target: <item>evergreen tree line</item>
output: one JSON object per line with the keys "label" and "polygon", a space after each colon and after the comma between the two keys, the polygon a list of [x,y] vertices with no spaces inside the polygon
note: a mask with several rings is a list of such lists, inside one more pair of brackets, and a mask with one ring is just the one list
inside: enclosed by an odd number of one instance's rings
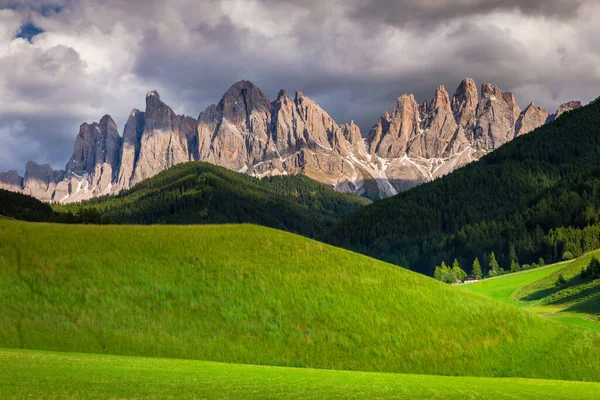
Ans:
{"label": "evergreen tree line", "polygon": [[600,247],[600,102],[565,114],[555,121],[508,143],[480,160],[456,171],[450,175],[420,186],[391,198],[379,201],[363,209],[335,226],[324,238],[332,244],[344,247],[433,276],[440,260],[458,260],[460,265],[470,265],[477,258],[485,269],[489,268],[492,251],[498,264],[498,273],[539,264],[540,257],[549,262],[577,257],[586,252]]}
{"label": "evergreen tree line", "polygon": [[[489,256],[489,263],[487,269],[482,268],[479,258],[475,258],[470,269],[470,276],[481,279],[494,277],[540,267],[545,265],[545,260],[540,257],[537,263],[520,265],[516,253],[512,253],[514,257],[511,261],[509,270],[503,269],[497,261],[494,251]],[[436,267],[434,271],[433,277],[438,280],[450,284],[464,281],[468,274],[462,268],[455,258],[451,269],[442,261],[441,265]]]}
{"label": "evergreen tree line", "polygon": [[298,233],[308,237],[316,237],[344,218],[357,211],[371,201],[355,195],[339,193],[305,176],[291,175],[259,179],[199,161],[177,165],[116,195],[96,198],[80,203],[54,206],[66,220],[76,223],[182,224],[252,223]]}

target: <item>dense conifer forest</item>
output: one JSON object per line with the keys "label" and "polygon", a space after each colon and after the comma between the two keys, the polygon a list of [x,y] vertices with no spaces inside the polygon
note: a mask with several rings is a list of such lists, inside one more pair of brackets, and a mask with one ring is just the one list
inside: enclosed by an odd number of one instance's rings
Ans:
{"label": "dense conifer forest", "polygon": [[339,221],[360,209],[371,201],[355,195],[338,193],[311,179],[301,175],[280,176],[260,179],[228,170],[222,167],[200,162],[193,162],[177,165],[156,175],[117,195],[97,198],[85,202],[54,207],[58,211],[71,216],[78,222],[95,223],[159,224],[197,224],[252,223],[294,232],[310,237],[320,235]]}
{"label": "dense conifer forest", "polygon": [[549,262],[576,257],[600,246],[600,104],[596,103],[568,113],[555,121],[509,143],[481,159],[447,176],[391,198],[376,202],[340,223],[326,235],[326,241],[424,273],[432,275],[442,261],[450,265],[455,258],[469,272],[477,256],[485,275],[488,271],[493,251],[501,269],[508,271],[515,269],[515,265],[534,264],[541,258]]}

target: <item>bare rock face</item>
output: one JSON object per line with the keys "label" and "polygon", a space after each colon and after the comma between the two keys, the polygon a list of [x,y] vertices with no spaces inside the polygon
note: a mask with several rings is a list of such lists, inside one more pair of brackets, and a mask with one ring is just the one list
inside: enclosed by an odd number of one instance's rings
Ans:
{"label": "bare rock face", "polygon": [[447,150],[448,153],[457,153],[463,149],[465,144],[474,142],[474,131],[476,120],[476,115],[479,98],[477,87],[473,79],[468,78],[462,81],[455,93],[453,97],[451,106],[457,127],[454,137]]}
{"label": "bare rock face", "polygon": [[172,166],[189,160],[188,141],[189,134],[186,130],[191,126],[186,117],[176,115],[173,110],[160,100],[159,94],[155,91],[149,91],[146,96],[146,109],[144,115],[144,128],[141,138],[139,155],[131,183],[134,184],[152,176]]}
{"label": "bare rock face", "polygon": [[504,93],[496,86],[489,84],[482,85],[482,97],[477,108],[475,129],[474,134],[476,148],[490,151],[497,148],[511,140],[515,137],[515,126],[521,111],[514,98],[513,94],[508,92]]}
{"label": "bare rock face", "polygon": [[20,176],[16,170],[10,170],[6,172],[0,172],[0,189],[8,190],[11,191],[18,192],[22,191],[23,187],[23,183],[24,179]]}
{"label": "bare rock face", "polygon": [[237,171],[263,160],[267,152],[271,114],[271,104],[264,94],[254,85],[248,81],[240,81],[231,86],[217,106],[210,106],[200,115],[197,130],[199,146],[198,154],[200,159],[230,168]]}
{"label": "bare rock face", "polygon": [[[82,124],[75,143],[73,154],[66,167],[66,178],[74,178],[87,181],[76,187],[83,186],[85,195],[78,196],[76,200],[82,200],[87,198],[110,193],[112,189],[112,183],[116,178],[119,170],[121,151],[121,139],[116,124],[109,115],[105,115],[99,122],[90,124],[86,123]],[[71,191],[67,190],[68,194],[74,193],[71,187]]]}
{"label": "bare rock face", "polygon": [[583,103],[580,101],[570,101],[568,102],[560,105],[557,111],[554,119],[558,118],[565,113],[579,108],[583,107]]}
{"label": "bare rock face", "polygon": [[473,79],[468,78],[463,80],[457,89],[453,97],[451,106],[457,125],[463,129],[467,130],[473,127],[475,121],[477,106],[478,106],[479,98],[477,87]]}
{"label": "bare rock face", "polygon": [[382,116],[369,133],[366,139],[370,153],[386,158],[397,158],[405,155],[410,140],[414,138],[419,131],[420,127],[420,111],[413,95],[404,94],[398,99],[396,107],[391,116],[386,113]]}
{"label": "bare rock face", "polygon": [[437,158],[447,153],[448,148],[456,132],[457,126],[451,107],[448,93],[442,85],[435,92],[434,97],[427,108],[427,113],[422,121],[417,134],[411,139],[407,153],[409,157],[433,158]]}
{"label": "bare rock face", "polygon": [[543,125],[550,121],[551,115],[549,112],[541,108],[536,107],[532,102],[521,114],[516,124],[515,130],[516,136],[520,136],[526,134]]}
{"label": "bare rock face", "polygon": [[[473,79],[464,79],[451,99],[443,85],[437,88],[430,102],[417,103],[413,95],[405,94],[398,98],[396,106],[391,113],[385,112],[375,123],[364,139],[354,122],[340,125],[315,102],[299,91],[292,98],[282,89],[273,103],[250,81],[238,81],[226,91],[218,104],[209,106],[196,119],[177,115],[163,102],[156,91],[147,92],[145,113],[133,109],[125,126],[122,140],[111,117],[105,115],[99,123],[82,124],[65,173],[29,162],[25,178],[20,178],[15,170],[0,174],[0,188],[25,192],[46,201],[74,202],[109,193],[117,193],[178,163],[195,160],[205,161],[258,177],[292,174],[304,174],[343,192],[352,192],[374,198],[386,197],[447,174],[479,158],[516,137],[525,134],[554,119],[548,112],[532,104],[522,112],[511,93],[502,92],[498,87],[487,83],[481,87],[481,99]],[[562,104],[556,115],[582,106],[581,101]]]}
{"label": "bare rock face", "polygon": [[31,161],[26,163],[26,170],[23,182],[23,193],[37,198],[43,201],[52,201],[54,198],[54,191],[58,182],[64,179],[65,172],[61,170],[56,171],[48,164],[41,165]]}
{"label": "bare rock face", "polygon": [[141,138],[144,131],[144,113],[134,108],[131,113],[125,126],[123,134],[123,139],[121,153],[121,161],[115,188],[116,192],[130,187],[134,172],[134,169],[138,159],[141,147]]}
{"label": "bare rock face", "polygon": [[112,169],[118,168],[120,156],[121,139],[116,124],[109,115],[105,115],[98,123],[89,124],[85,123],[81,125],[80,130],[75,142],[73,154],[67,165],[67,174],[72,174],[78,176],[90,175],[96,171],[96,166],[106,164]]}

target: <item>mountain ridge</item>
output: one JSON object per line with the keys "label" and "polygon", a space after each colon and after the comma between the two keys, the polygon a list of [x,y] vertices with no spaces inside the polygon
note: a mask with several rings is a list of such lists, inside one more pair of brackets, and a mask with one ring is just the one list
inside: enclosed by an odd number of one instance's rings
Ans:
{"label": "mountain ridge", "polygon": [[28,162],[24,178],[13,170],[0,174],[0,188],[29,194],[43,201],[69,203],[109,194],[115,194],[174,165],[189,161],[204,161],[258,177],[292,174],[303,174],[342,192],[352,192],[372,198],[388,197],[444,175],[481,157],[513,139],[557,118],[566,112],[582,106],[581,102],[572,101],[561,105],[554,115],[532,104],[521,110],[512,94],[488,83],[481,85],[481,97],[474,81],[468,78],[461,82],[451,99],[443,85],[437,88],[431,101],[418,104],[414,95],[402,94],[391,114],[385,111],[364,137],[355,123],[339,124],[315,102],[298,90],[292,99],[283,89],[272,103],[252,82],[244,80],[234,83],[217,104],[209,105],[196,119],[175,113],[160,97],[157,91],[147,91],[145,111],[133,109],[121,135],[114,120],[107,114],[97,123],[83,123],[76,138],[73,153],[64,170],[55,171],[49,166]]}

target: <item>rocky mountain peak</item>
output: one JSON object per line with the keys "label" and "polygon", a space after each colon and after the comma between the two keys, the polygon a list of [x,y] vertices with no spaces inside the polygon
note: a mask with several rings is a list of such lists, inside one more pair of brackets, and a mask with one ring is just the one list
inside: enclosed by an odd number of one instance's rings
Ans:
{"label": "rocky mountain peak", "polygon": [[532,103],[524,109],[516,123],[515,130],[516,136],[524,135],[541,126],[550,121],[551,115],[549,112],[539,107],[536,107],[534,103]]}
{"label": "rocky mountain peak", "polygon": [[580,101],[569,101],[569,102],[561,104],[558,109],[556,115],[555,119],[559,117],[563,114],[570,111],[583,107],[583,103]]}
{"label": "rocky mountain peak", "polygon": [[[531,103],[522,113],[513,95],[491,84],[481,85],[481,100],[474,79],[462,80],[451,99],[444,86],[438,86],[430,101],[417,102],[412,94],[400,95],[391,113],[384,112],[363,140],[359,127],[352,122],[340,125],[317,103],[298,90],[292,99],[283,89],[271,103],[259,88],[245,80],[234,83],[224,94],[218,104],[209,106],[196,119],[178,115],[162,101],[157,91],[146,92],[146,111],[132,110],[123,131],[123,139],[119,136],[115,122],[109,115],[103,116],[98,123],[83,123],[76,139],[73,154],[67,165],[67,175],[50,167],[29,163],[24,179],[14,171],[0,173],[0,187],[29,193],[41,199],[63,202],[78,201],[103,194],[117,193],[178,163],[195,160],[205,161],[259,177],[301,173],[342,191],[350,191],[375,197],[384,197],[447,174],[493,150],[505,143],[542,125],[552,119],[548,112]],[[581,102],[568,102],[559,107],[557,115],[581,106]]]}
{"label": "rocky mountain peak", "polygon": [[[190,160],[190,153],[197,154],[197,150],[190,151],[190,139],[195,136],[195,128],[190,128],[189,120],[197,121],[189,117],[179,116],[167,105],[162,101],[156,91],[150,91],[146,97],[146,109],[144,113],[143,131],[141,135],[139,146],[139,155],[130,184],[134,184],[155,175],[159,172],[176,164]],[[135,121],[136,132],[140,128],[141,122]],[[197,149],[197,140],[195,145]]]}
{"label": "rocky mountain peak", "polygon": [[261,90],[249,81],[243,80],[234,84],[226,91],[217,107],[220,111],[223,117],[236,124],[246,120],[253,110],[261,112],[268,111],[271,107],[271,103],[266,97]]}
{"label": "rocky mountain peak", "polygon": [[457,89],[453,97],[451,106],[456,123],[464,130],[469,128],[473,125],[477,106],[479,101],[478,89],[473,79],[469,78],[463,80]]}
{"label": "rocky mountain peak", "polygon": [[436,109],[440,109],[444,111],[451,111],[449,95],[444,86],[439,86],[435,91],[434,96],[431,102],[429,107],[429,111]]}
{"label": "rocky mountain peak", "polygon": [[159,93],[155,90],[151,90],[153,91],[148,91],[146,94],[146,100],[148,101],[149,98],[153,98],[160,101],[160,97]]}
{"label": "rocky mountain peak", "polygon": [[484,83],[481,89],[482,97],[487,98],[495,97],[499,97],[502,96],[502,92],[499,87],[489,83]]}
{"label": "rocky mountain peak", "polygon": [[290,99],[290,98],[286,90],[282,89],[278,92],[278,93],[277,97],[275,101],[275,102],[279,102],[283,100],[281,99]]}
{"label": "rocky mountain peak", "polygon": [[22,191],[23,187],[23,177],[20,176],[16,170],[10,170],[5,172],[0,172],[0,189],[12,191]]}
{"label": "rocky mountain peak", "polygon": [[23,191],[24,193],[45,201],[50,201],[53,199],[54,193],[57,183],[64,179],[64,171],[61,170],[55,171],[50,165],[46,164],[41,165],[29,160],[26,164],[26,168],[23,183]]}

